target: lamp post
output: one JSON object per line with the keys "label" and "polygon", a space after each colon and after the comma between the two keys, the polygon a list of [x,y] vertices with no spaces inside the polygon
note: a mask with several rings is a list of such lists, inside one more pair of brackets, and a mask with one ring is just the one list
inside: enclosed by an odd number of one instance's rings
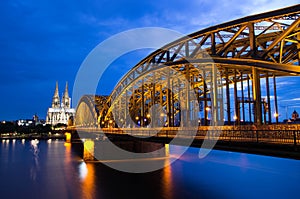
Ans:
{"label": "lamp post", "polygon": [[205,109],[205,125],[207,125],[207,124],[208,118],[209,120],[208,114],[211,109],[209,106],[206,106]]}
{"label": "lamp post", "polygon": [[235,115],[233,116],[234,122],[234,127],[236,124],[237,116]]}
{"label": "lamp post", "polygon": [[276,120],[276,124],[278,124],[278,120],[279,114],[275,112],[274,115],[274,116]]}

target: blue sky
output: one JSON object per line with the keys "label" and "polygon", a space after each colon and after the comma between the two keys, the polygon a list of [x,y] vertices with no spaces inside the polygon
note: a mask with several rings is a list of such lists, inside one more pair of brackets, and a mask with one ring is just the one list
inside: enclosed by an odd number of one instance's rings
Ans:
{"label": "blue sky", "polygon": [[[70,96],[76,74],[82,62],[89,52],[102,41],[115,34],[132,28],[151,27],[160,27],[172,29],[185,34],[234,19],[299,3],[299,0],[291,0],[287,1],[277,0],[270,1],[264,0],[247,0],[242,3],[238,0],[202,0],[194,1],[174,0],[170,1],[164,0],[157,1],[139,0],[120,0],[116,1],[110,0],[87,0],[83,1],[69,0],[11,0],[0,2],[0,45],[1,49],[0,54],[1,61],[0,84],[1,95],[0,102],[0,120],[14,120],[22,118],[31,118],[36,112],[40,118],[45,118],[47,110],[51,103],[56,81],[59,81],[59,92],[63,92],[66,80],[68,81]],[[138,53],[134,56],[122,57],[117,62],[113,63],[106,76],[110,81],[103,85],[103,94],[109,94],[119,78],[143,57],[145,53]],[[295,105],[300,101],[300,95],[294,89],[299,82],[297,79],[287,82],[283,79],[279,81],[278,89],[286,88],[284,95],[278,96],[283,100],[291,99]],[[282,101],[283,106],[288,102]]]}

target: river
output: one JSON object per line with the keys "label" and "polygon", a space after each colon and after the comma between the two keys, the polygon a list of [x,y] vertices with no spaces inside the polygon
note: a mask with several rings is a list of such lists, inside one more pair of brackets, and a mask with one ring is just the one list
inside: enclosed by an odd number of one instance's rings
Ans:
{"label": "river", "polygon": [[[300,161],[296,160],[225,151],[213,150],[206,158],[198,159],[199,148],[190,147],[179,159],[169,166],[156,171],[137,174],[118,171],[111,168],[100,162],[85,163],[78,154],[76,144],[66,143],[62,140],[1,140],[0,145],[0,199],[21,199],[41,199],[68,199],[98,198],[111,199],[124,198],[128,199],[141,198],[168,198],[172,199],[214,198],[241,198],[245,199],[252,198],[297,198],[300,190]],[[170,153],[175,156],[177,149],[182,147],[170,145]]]}

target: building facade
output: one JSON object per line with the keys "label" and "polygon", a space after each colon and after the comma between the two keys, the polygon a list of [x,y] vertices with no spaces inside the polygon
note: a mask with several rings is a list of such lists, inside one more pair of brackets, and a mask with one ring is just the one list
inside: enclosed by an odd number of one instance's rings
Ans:
{"label": "building facade", "polygon": [[60,100],[59,92],[58,87],[58,82],[56,82],[56,86],[53,98],[52,99],[52,105],[48,110],[46,119],[46,123],[49,124],[53,125],[60,124],[64,124],[68,125],[72,119],[75,115],[75,109],[73,108],[71,108],[71,98],[69,97],[68,88],[68,83],[66,83],[65,91],[64,92],[62,96],[62,100]]}

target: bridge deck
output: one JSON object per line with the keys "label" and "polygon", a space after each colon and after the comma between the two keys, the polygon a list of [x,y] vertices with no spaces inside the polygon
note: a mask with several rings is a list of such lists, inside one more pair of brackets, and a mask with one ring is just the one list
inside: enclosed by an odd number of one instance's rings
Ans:
{"label": "bridge deck", "polygon": [[239,142],[273,143],[276,144],[285,144],[300,145],[300,125],[270,125],[254,126],[247,125],[243,126],[202,126],[197,129],[185,129],[176,127],[152,128],[83,128],[79,128],[69,127],[68,130],[76,130],[80,132],[84,137],[97,137],[102,134],[111,135],[127,135],[138,138],[142,139],[147,138],[163,138],[174,139],[175,137],[180,139],[211,140],[229,141],[232,142],[236,141]]}

